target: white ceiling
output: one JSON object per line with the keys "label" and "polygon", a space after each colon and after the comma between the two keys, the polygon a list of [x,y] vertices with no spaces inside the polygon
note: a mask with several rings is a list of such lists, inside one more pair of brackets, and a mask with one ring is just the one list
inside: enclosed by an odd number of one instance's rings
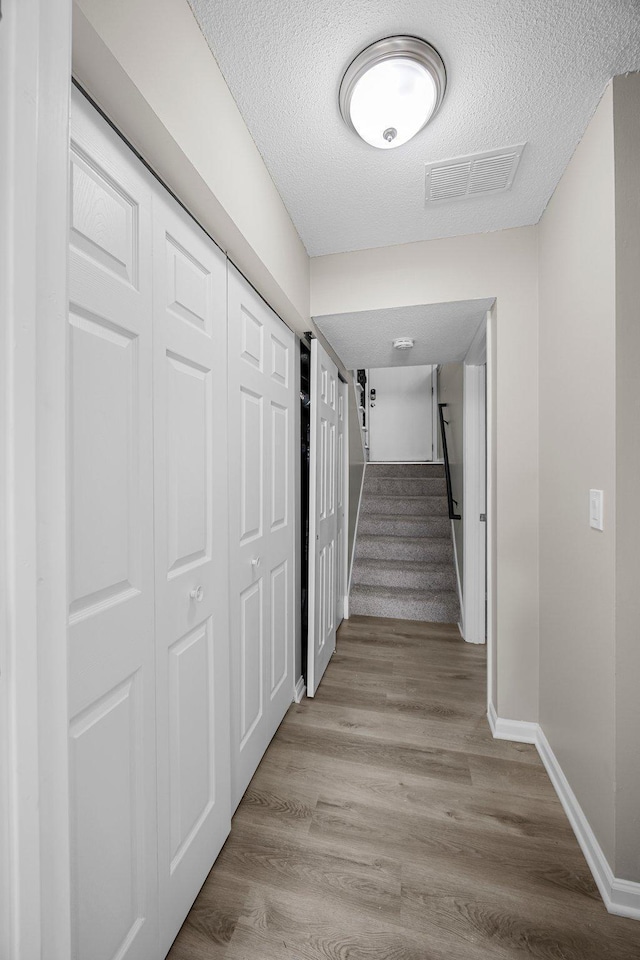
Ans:
{"label": "white ceiling", "polygon": [[[332,346],[347,369],[374,368],[456,362],[463,361],[480,324],[493,303],[493,299],[471,300],[321,316],[313,318],[316,325]],[[416,344],[408,352],[393,349],[392,340],[406,336],[413,338]]]}
{"label": "white ceiling", "polygon": [[[608,80],[615,74],[640,69],[640,3],[630,0],[394,0],[189,0],[212,50],[308,252],[312,256],[371,247],[508,228],[537,222],[592,114]],[[395,150],[380,151],[363,143],[343,124],[338,111],[338,87],[345,68],[363,47],[384,36],[414,34],[431,42],[443,56],[448,72],[448,90],[438,115],[413,141]],[[528,142],[513,187],[507,193],[424,207],[424,163]]]}

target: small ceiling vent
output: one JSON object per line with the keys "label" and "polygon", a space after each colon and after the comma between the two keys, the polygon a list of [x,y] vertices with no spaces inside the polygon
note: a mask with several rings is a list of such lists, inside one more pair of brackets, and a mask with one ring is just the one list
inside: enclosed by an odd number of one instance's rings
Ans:
{"label": "small ceiling vent", "polygon": [[434,203],[462,199],[488,194],[494,194],[508,190],[512,185],[525,143],[515,146],[434,163],[426,164],[426,203]]}

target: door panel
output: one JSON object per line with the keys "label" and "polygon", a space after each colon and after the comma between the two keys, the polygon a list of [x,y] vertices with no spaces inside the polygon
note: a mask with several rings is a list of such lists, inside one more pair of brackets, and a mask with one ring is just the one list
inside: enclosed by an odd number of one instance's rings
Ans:
{"label": "door panel", "polygon": [[369,391],[375,390],[375,400],[371,401],[369,409],[369,426],[370,460],[375,461],[429,461],[433,459],[433,425],[432,404],[433,366],[393,367],[369,370]]}
{"label": "door panel", "polygon": [[[128,943],[132,944],[144,922],[145,870],[144,845],[138,841],[144,834],[144,813],[139,759],[143,752],[141,738],[139,677],[134,674],[79,715],[71,725],[71,772],[75,790],[76,802],[71,827],[72,844],[82,854],[76,867],[77,889],[83,893],[77,902],[76,956],[110,960]],[[100,828],[96,830],[95,809],[103,811]]]}
{"label": "door panel", "polygon": [[226,260],[216,247],[162,188],[76,90],[72,108],[68,427],[69,551],[69,698],[74,960],[154,960],[167,952],[230,829],[227,447],[226,312]]}
{"label": "door panel", "polygon": [[236,807],[293,697],[294,510],[293,506],[294,336],[234,269],[230,267],[228,292],[229,370],[229,496],[232,695],[232,805]]}
{"label": "door panel", "polygon": [[116,134],[102,122],[80,94],[73,92],[70,158],[71,182],[68,433],[67,466],[70,527],[68,539],[68,635],[70,790],[73,960],[146,960],[157,954],[157,863],[153,562],[151,196],[148,181]]}
{"label": "door panel", "polygon": [[309,609],[307,694],[313,697],[335,647],[336,635],[336,545],[338,533],[338,521],[336,497],[336,479],[338,420],[338,376],[336,367],[316,339],[311,342],[311,426],[310,449],[309,564]]}
{"label": "door panel", "polygon": [[158,855],[161,951],[167,952],[230,830],[229,767],[228,633],[226,575],[227,533],[226,498],[226,261],[212,242],[173,200],[159,192],[153,196],[154,248],[154,368],[155,476],[158,809]]}

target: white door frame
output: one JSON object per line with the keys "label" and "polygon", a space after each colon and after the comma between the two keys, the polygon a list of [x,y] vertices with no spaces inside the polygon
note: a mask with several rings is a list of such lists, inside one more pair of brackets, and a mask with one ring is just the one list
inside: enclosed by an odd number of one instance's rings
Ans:
{"label": "white door frame", "polygon": [[337,421],[339,381],[337,367],[316,338],[311,343],[310,386],[311,402],[309,509],[308,641],[307,676],[307,695],[313,698],[335,648],[336,630],[336,605],[335,601],[336,571],[335,552],[337,548],[336,459]]}
{"label": "white door frame", "polygon": [[1,528],[4,535],[0,567],[5,584],[0,637],[0,766],[3,786],[0,798],[0,842],[6,852],[0,872],[0,954],[8,960],[51,960],[71,954],[67,751],[66,577],[66,359],[69,99],[71,68],[71,0],[12,0],[4,3],[0,35],[0,166],[4,174],[0,188],[0,264],[2,315],[7,318],[3,347],[2,455]]}
{"label": "white door frame", "polygon": [[342,399],[343,409],[343,472],[342,480],[343,490],[343,533],[340,545],[342,556],[342,564],[340,568],[342,572],[342,583],[339,588],[343,601],[342,617],[349,619],[348,601],[349,570],[348,561],[349,498],[349,383],[339,378],[338,383],[339,395]]}
{"label": "white door frame", "polygon": [[442,462],[438,457],[438,440],[439,430],[438,401],[439,397],[438,392],[438,381],[439,365],[435,364],[432,367],[432,459],[433,462]]}
{"label": "white door frame", "polygon": [[350,440],[349,435],[349,399],[352,385],[348,382],[341,383],[340,385],[344,392],[344,408],[345,412],[344,431],[344,446],[345,450],[344,463],[344,556],[343,564],[344,582],[344,618],[349,619],[349,592],[350,574],[348,553],[349,531],[349,462],[350,458],[349,449]]}
{"label": "white door frame", "polygon": [[481,325],[464,360],[463,417],[464,455],[463,504],[463,614],[464,637],[467,642],[482,643],[486,642],[486,585],[487,581],[486,546],[487,522],[479,520],[481,514],[487,515],[486,478],[486,408],[485,377],[487,352],[486,347],[486,319]]}

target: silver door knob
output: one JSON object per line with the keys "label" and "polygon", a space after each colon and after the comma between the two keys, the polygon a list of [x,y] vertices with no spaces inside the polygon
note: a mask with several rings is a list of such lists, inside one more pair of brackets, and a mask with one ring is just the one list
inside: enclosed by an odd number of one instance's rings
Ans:
{"label": "silver door knob", "polygon": [[197,585],[199,586],[193,588],[190,592],[190,598],[196,600],[196,602],[202,602],[204,595],[204,590],[202,585]]}
{"label": "silver door knob", "polygon": [[261,564],[261,558],[259,557],[253,557],[251,561],[251,565],[255,568],[259,568]]}

